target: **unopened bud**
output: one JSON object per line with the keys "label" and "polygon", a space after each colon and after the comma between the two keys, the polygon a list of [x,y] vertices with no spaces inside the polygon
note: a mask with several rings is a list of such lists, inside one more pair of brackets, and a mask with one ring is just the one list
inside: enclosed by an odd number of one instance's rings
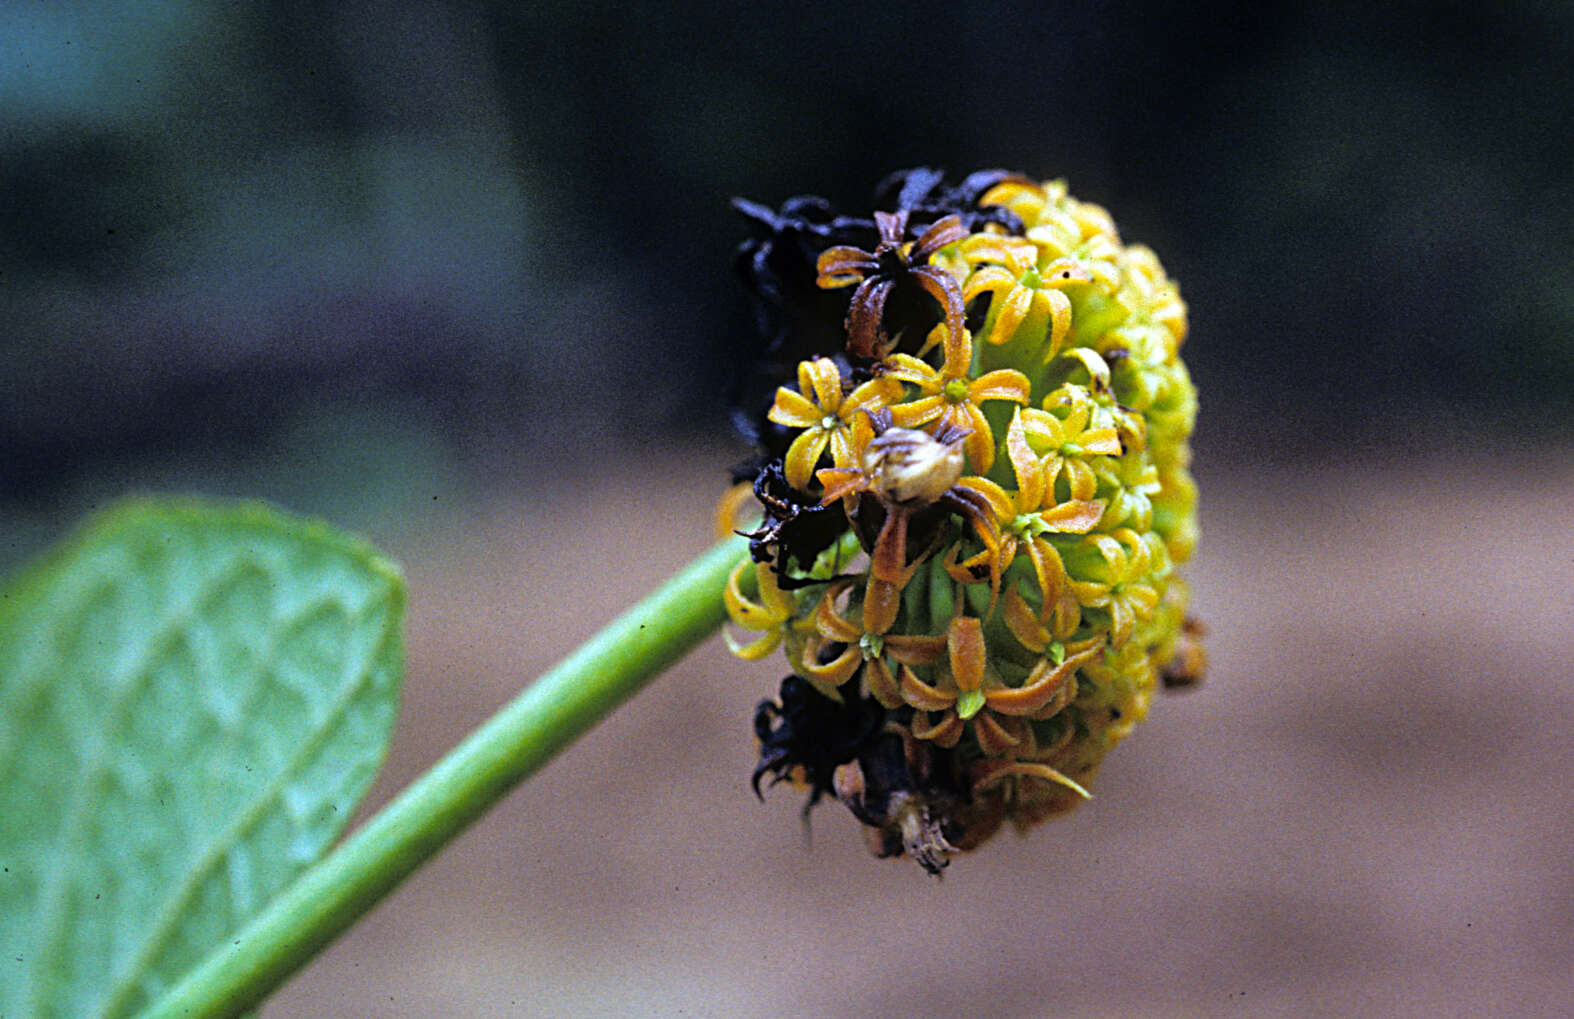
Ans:
{"label": "unopened bud", "polygon": [[898,505],[911,507],[932,504],[952,488],[961,477],[964,469],[963,447],[960,441],[943,442],[920,430],[892,427],[870,441],[865,456],[865,468],[872,477],[874,490],[883,498]]}

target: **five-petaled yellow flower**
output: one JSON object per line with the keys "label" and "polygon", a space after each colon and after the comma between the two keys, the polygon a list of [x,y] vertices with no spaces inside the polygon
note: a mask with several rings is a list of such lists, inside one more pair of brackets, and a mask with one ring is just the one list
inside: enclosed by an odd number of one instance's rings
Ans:
{"label": "five-petaled yellow flower", "polygon": [[821,457],[829,444],[836,467],[854,467],[857,458],[851,432],[860,419],[858,412],[886,405],[901,394],[895,379],[875,378],[844,395],[843,379],[835,362],[827,358],[818,357],[798,365],[798,392],[785,387],[778,388],[774,404],[768,414],[769,420],[788,427],[804,429],[789,446],[784,463],[786,479],[795,488],[806,490]]}
{"label": "five-petaled yellow flower", "polygon": [[1074,283],[1092,282],[1090,271],[1074,258],[1054,259],[1041,266],[1037,246],[1023,239],[976,234],[959,248],[964,259],[978,268],[971,274],[962,295],[969,302],[982,293],[992,293],[991,323],[985,338],[989,344],[1000,345],[1014,338],[1026,322],[1036,335],[1045,336],[1041,349],[1033,355],[1037,364],[1046,364],[1059,353],[1069,334],[1072,321],[1072,303],[1061,289]]}
{"label": "five-petaled yellow flower", "polygon": [[990,425],[980,406],[985,401],[1006,400],[1025,405],[1029,398],[1029,383],[1025,375],[1013,369],[1000,369],[986,373],[976,379],[971,377],[972,346],[970,334],[964,329],[958,337],[946,337],[944,362],[938,370],[919,358],[903,354],[891,355],[884,376],[910,383],[918,389],[918,397],[891,408],[894,422],[903,428],[917,428],[937,421],[936,431],[952,426],[971,432],[964,441],[964,452],[978,473],[988,472],[994,461],[995,441]]}

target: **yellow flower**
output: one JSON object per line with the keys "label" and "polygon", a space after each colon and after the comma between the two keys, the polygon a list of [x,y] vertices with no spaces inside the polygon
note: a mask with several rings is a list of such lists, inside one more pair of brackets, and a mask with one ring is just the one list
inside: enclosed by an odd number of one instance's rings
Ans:
{"label": "yellow flower", "polygon": [[1162,539],[1151,533],[1143,535],[1126,527],[1107,534],[1088,535],[1076,552],[1070,589],[1082,606],[1107,610],[1110,617],[1110,646],[1118,649],[1128,641],[1137,621],[1149,619],[1160,600],[1160,589],[1156,585],[1168,571],[1169,564]]}
{"label": "yellow flower", "polygon": [[775,401],[767,416],[774,423],[805,430],[789,445],[784,464],[787,481],[794,488],[805,490],[814,475],[814,468],[829,445],[837,467],[849,467],[857,464],[857,454],[850,434],[858,411],[882,406],[900,396],[900,387],[892,380],[877,378],[865,383],[844,396],[840,370],[832,360],[821,356],[798,364],[798,392],[784,386],[778,388]]}
{"label": "yellow flower", "polygon": [[[1141,413],[1117,400],[1112,383],[1112,370],[1104,356],[1090,347],[1075,347],[1065,352],[1057,368],[1056,376],[1065,378],[1067,384],[1049,395],[1042,405],[1048,410],[1070,409],[1077,400],[1089,399],[1099,408],[1096,414],[1097,426],[1113,426],[1119,436],[1121,453],[1147,449],[1147,424]],[[1119,361],[1129,360],[1129,352],[1112,348],[1111,354]],[[1077,379],[1079,367],[1088,377],[1084,386]]]}
{"label": "yellow flower", "polygon": [[1104,502],[1083,497],[1090,492],[1074,491],[1068,499],[1059,500],[1044,461],[1030,447],[1023,424],[1023,412],[1019,409],[1008,430],[1006,448],[1018,482],[1018,490],[1012,494],[987,478],[969,476],[957,483],[980,494],[988,503],[999,533],[997,545],[957,564],[951,575],[960,579],[970,579],[973,566],[986,566],[991,584],[991,605],[998,596],[1001,575],[1021,550],[1030,556],[1046,609],[1055,603],[1066,575],[1058,552],[1045,536],[1052,533],[1087,533],[1098,521],[1104,510]]}
{"label": "yellow flower", "polygon": [[998,184],[981,199],[981,203],[1003,205],[1017,214],[1026,226],[1026,239],[1036,247],[1040,260],[1073,259],[1084,268],[1103,292],[1112,294],[1120,288],[1122,275],[1119,265],[1124,256],[1118,233],[1107,211],[1095,204],[1082,202],[1068,196],[1064,181],[1058,180],[1039,185],[1019,179]]}
{"label": "yellow flower", "polygon": [[1027,240],[982,233],[969,238],[958,248],[966,260],[975,267],[964,286],[963,297],[968,303],[985,291],[994,294],[990,317],[992,321],[985,341],[998,346],[1014,338],[1024,322],[1035,323],[1044,336],[1042,351],[1038,356],[1038,364],[1048,363],[1061,349],[1072,326],[1072,304],[1061,288],[1070,284],[1092,282],[1090,272],[1074,259],[1060,258],[1041,266],[1037,247]]}
{"label": "yellow flower", "polygon": [[885,377],[911,383],[919,393],[916,399],[891,407],[894,423],[905,428],[914,428],[938,421],[941,432],[948,426],[971,432],[964,441],[964,451],[976,470],[981,473],[989,470],[994,461],[995,441],[991,428],[980,406],[986,400],[1007,400],[1022,404],[1029,400],[1029,382],[1021,372],[1010,369],[991,371],[974,380],[969,374],[972,357],[971,337],[964,329],[958,338],[946,337],[944,364],[937,370],[919,358],[903,354],[893,355],[886,363]]}
{"label": "yellow flower", "polygon": [[1073,500],[1092,500],[1097,488],[1097,479],[1090,458],[1098,456],[1120,456],[1124,451],[1119,433],[1084,388],[1067,384],[1045,401],[1046,407],[1065,411],[1063,418],[1048,410],[1025,410],[1018,414],[1018,425],[1029,448],[1040,457],[1039,471],[1051,492],[1067,491],[1066,497]]}
{"label": "yellow flower", "polygon": [[751,600],[741,592],[742,573],[750,563],[746,560],[739,563],[729,576],[723,595],[725,607],[733,623],[746,630],[763,631],[763,635],[748,645],[742,645],[724,630],[724,638],[732,652],[746,660],[760,660],[776,649],[791,628],[805,629],[803,622],[795,622],[796,602],[793,596],[779,588],[774,571],[767,563],[754,563],[758,600]]}

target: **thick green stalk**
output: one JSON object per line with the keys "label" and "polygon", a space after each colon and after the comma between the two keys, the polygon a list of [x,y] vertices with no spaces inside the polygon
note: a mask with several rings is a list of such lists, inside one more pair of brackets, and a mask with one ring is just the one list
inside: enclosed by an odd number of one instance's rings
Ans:
{"label": "thick green stalk", "polygon": [[144,1017],[199,1017],[236,1015],[254,1006],[508,792],[644,686],[652,678],[716,630],[725,617],[722,594],[726,576],[745,552],[744,539],[731,537],[717,544],[543,675],[361,827],[353,836],[303,875],[238,934],[153,1005]]}

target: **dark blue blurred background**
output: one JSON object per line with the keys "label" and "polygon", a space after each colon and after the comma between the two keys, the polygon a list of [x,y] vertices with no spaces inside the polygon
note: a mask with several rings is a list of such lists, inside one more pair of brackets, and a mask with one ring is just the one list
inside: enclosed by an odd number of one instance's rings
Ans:
{"label": "dark blue blurred background", "polygon": [[1069,180],[1074,194],[1109,206],[1127,239],[1153,245],[1193,308],[1188,358],[1204,394],[1199,449],[1219,462],[1472,442],[1526,449],[1569,428],[1574,376],[1574,7],[1566,3],[843,5],[828,9],[737,4],[150,2],[132,5],[79,1],[0,6],[0,311],[5,372],[0,398],[0,492],[14,510],[66,510],[133,487],[194,488],[266,495],[312,511],[357,515],[494,483],[551,485],[598,455],[726,430],[720,397],[749,321],[728,258],[744,227],[727,207],[734,194],[772,203],[809,190],[861,211],[876,180],[899,166],[1005,167]]}

